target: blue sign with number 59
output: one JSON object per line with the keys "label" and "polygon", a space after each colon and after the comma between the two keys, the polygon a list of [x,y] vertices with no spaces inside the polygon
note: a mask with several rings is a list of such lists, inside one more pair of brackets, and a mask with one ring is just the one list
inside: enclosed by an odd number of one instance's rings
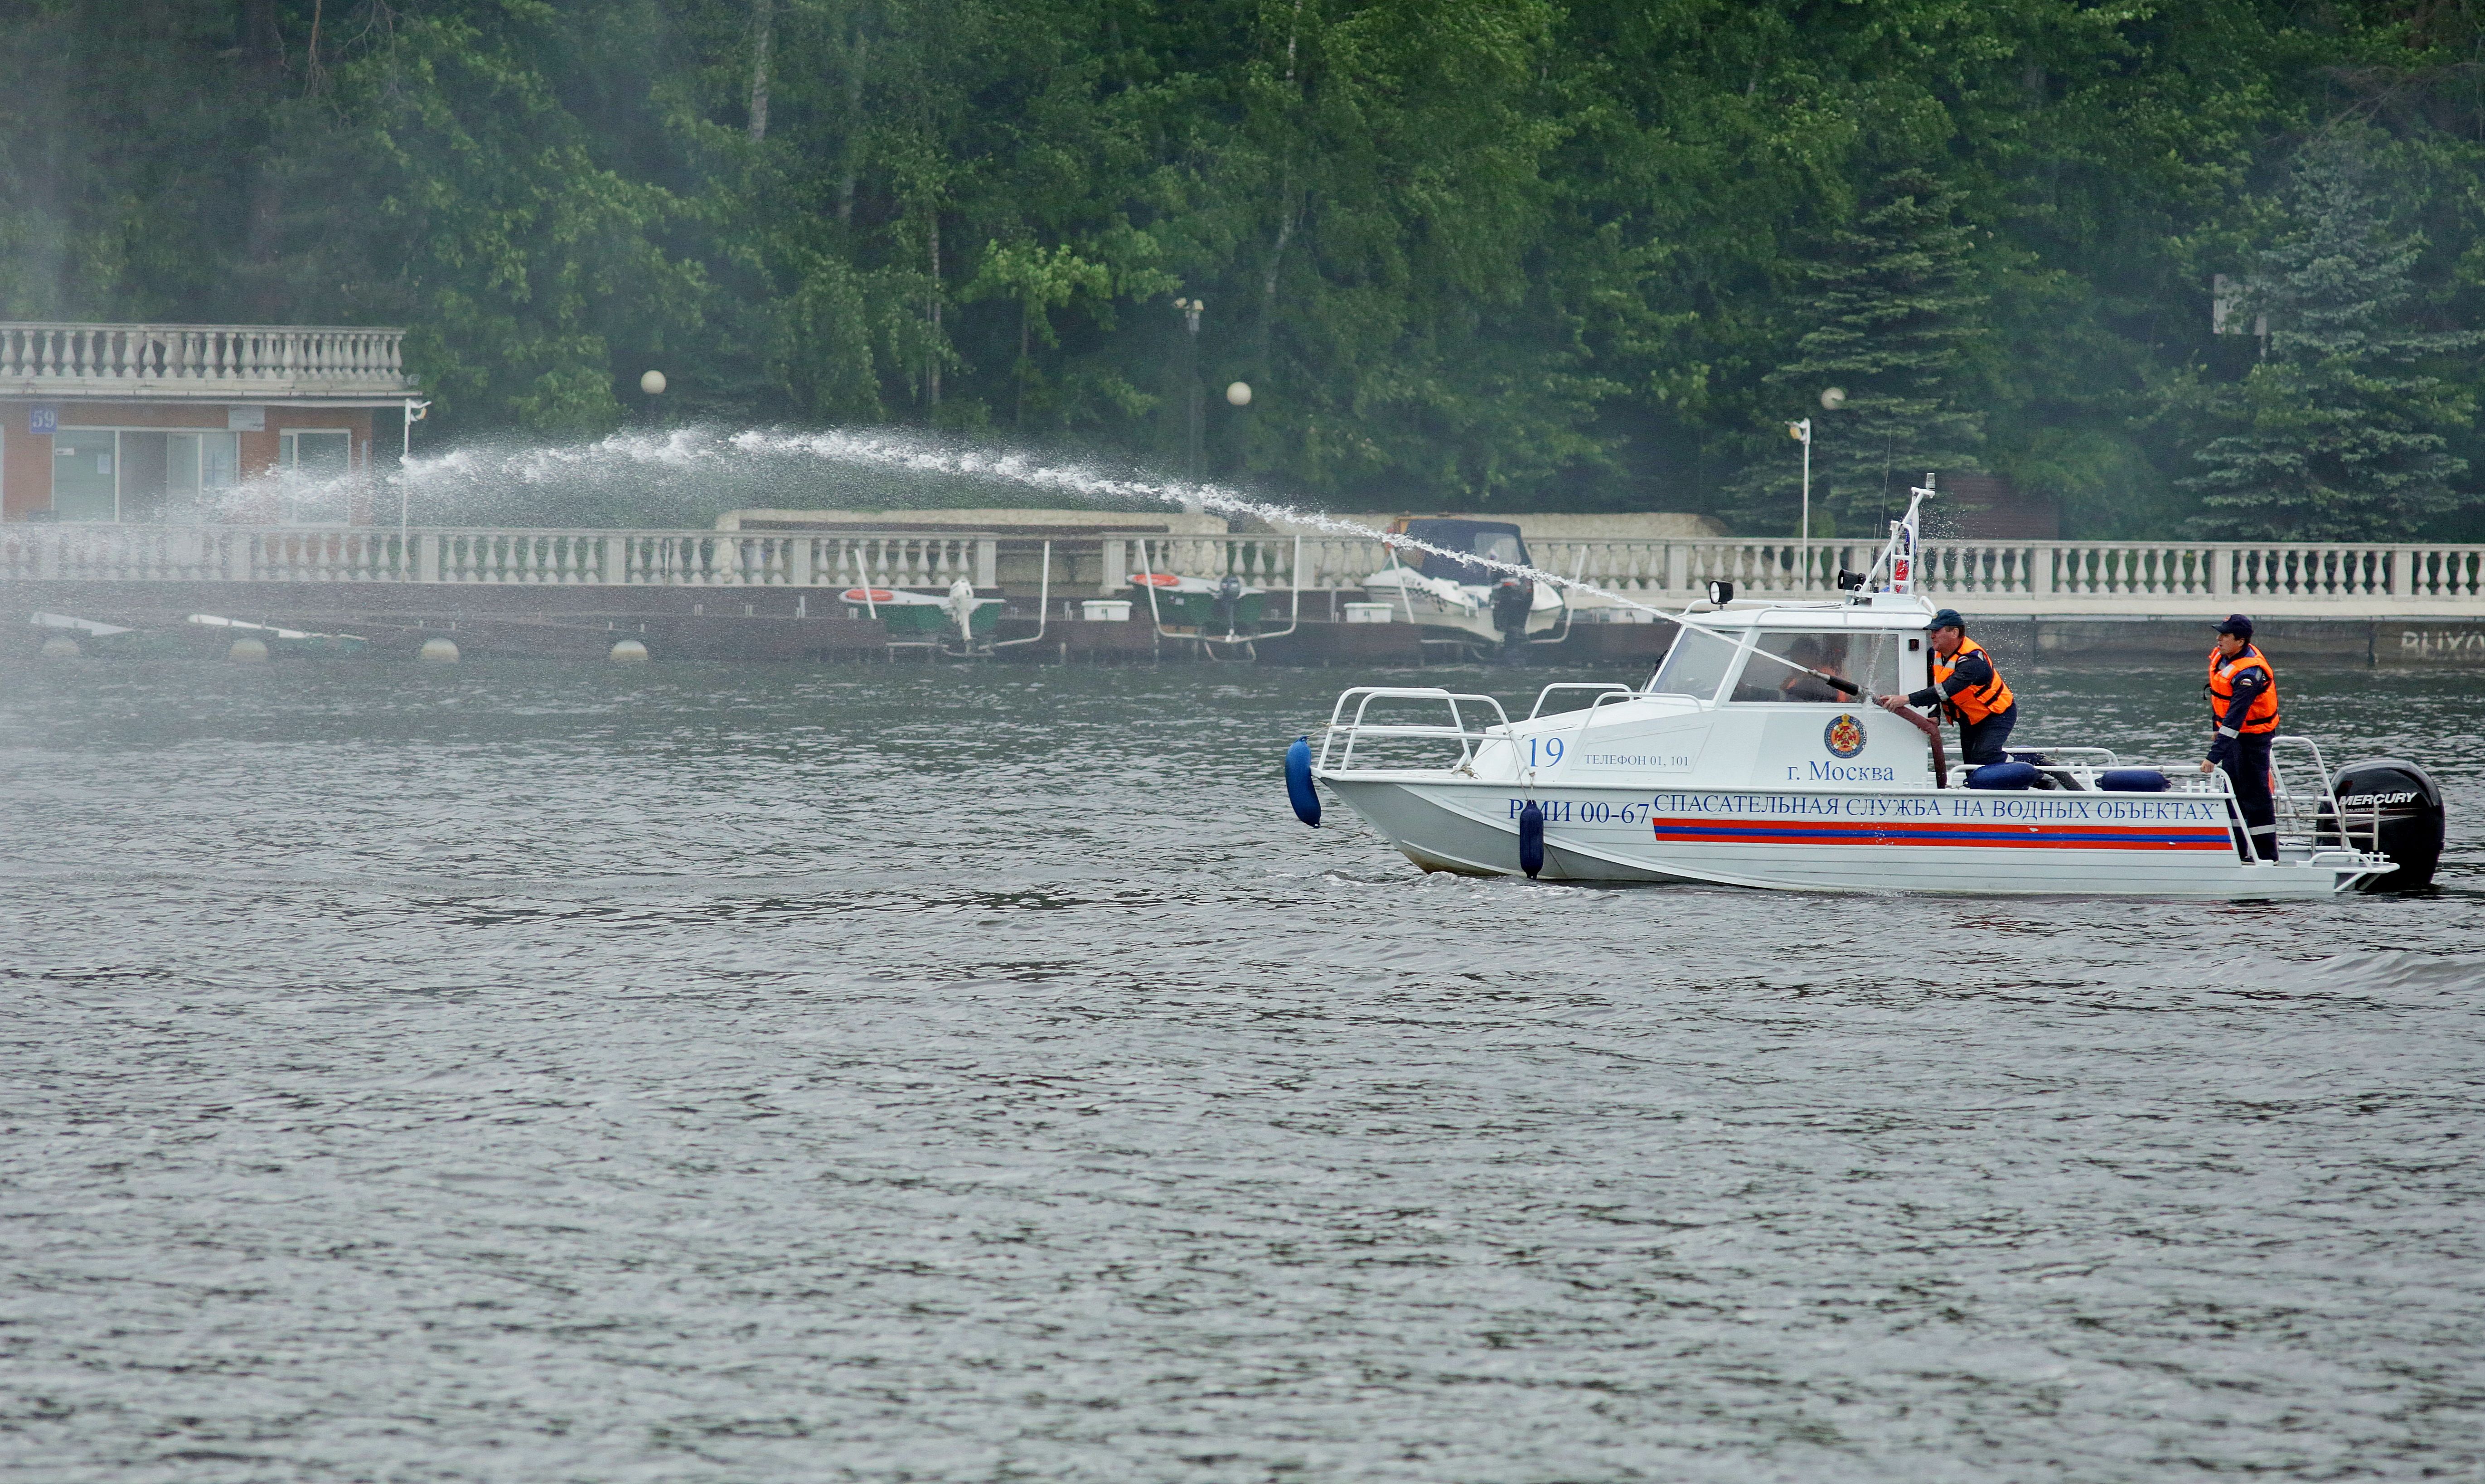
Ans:
{"label": "blue sign with number 59", "polygon": [[49,406],[30,406],[28,430],[30,434],[52,434],[58,431],[58,417],[57,408]]}

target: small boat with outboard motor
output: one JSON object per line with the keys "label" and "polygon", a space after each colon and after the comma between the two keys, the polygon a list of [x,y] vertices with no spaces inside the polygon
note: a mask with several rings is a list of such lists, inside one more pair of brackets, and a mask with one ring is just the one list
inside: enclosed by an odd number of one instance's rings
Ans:
{"label": "small boat with outboard motor", "polygon": [[1931,603],[1912,590],[1919,510],[1930,488],[1921,489],[1870,574],[1841,574],[1841,601],[1740,601],[1725,583],[1677,616],[1677,640],[1647,682],[1545,686],[1528,716],[1513,721],[1494,698],[1434,688],[1353,688],[1340,696],[1316,746],[1307,736],[1290,747],[1285,773],[1297,815],[1316,825],[1324,785],[1426,870],[1581,881],[1696,882],[1785,889],[2267,899],[2429,885],[2444,844],[2442,795],[2418,767],[2396,759],[2367,759],[2333,772],[2314,740],[2281,735],[2274,744],[2273,788],[2280,831],[2278,860],[2254,861],[2226,771],[2198,772],[2198,759],[2161,767],[2095,745],[2023,746],[1979,769],[1950,767],[1936,723],[1911,711],[1884,712],[1867,701],[1929,685]]}
{"label": "small boat with outboard motor", "polygon": [[1557,642],[1567,635],[1570,610],[1559,587],[1530,573],[1530,556],[1516,524],[1461,518],[1404,518],[1392,523],[1389,534],[1406,536],[1411,544],[1386,543],[1390,564],[1362,581],[1367,602],[1386,605],[1404,621],[1417,626],[1427,642],[1455,644],[1480,658],[1528,642]]}
{"label": "small boat with outboard motor", "polygon": [[1268,596],[1265,589],[1246,583],[1241,577],[1230,574],[1215,580],[1161,572],[1139,572],[1129,577],[1135,611],[1147,611],[1161,632],[1172,634],[1241,639],[1254,637],[1264,617]]}
{"label": "small boat with outboard motor", "polygon": [[997,633],[1002,606],[1000,599],[978,597],[970,581],[961,579],[944,593],[939,595],[909,589],[866,585],[844,589],[839,596],[851,617],[879,619],[892,644],[937,645],[945,647],[955,637],[968,649],[989,644]]}

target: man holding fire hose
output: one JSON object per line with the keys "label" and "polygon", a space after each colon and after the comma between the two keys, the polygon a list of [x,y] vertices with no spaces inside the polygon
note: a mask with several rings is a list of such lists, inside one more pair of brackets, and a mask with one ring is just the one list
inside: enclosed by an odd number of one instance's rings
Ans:
{"label": "man holding fire hose", "polygon": [[2014,696],[1999,673],[1988,652],[1966,635],[1963,617],[1953,608],[1942,608],[1926,625],[1932,646],[1932,685],[1906,695],[1875,695],[1875,703],[1895,713],[1908,706],[1926,708],[1938,705],[1942,713],[1959,725],[1961,761],[1974,767],[2007,761],[2004,747],[2018,716]]}

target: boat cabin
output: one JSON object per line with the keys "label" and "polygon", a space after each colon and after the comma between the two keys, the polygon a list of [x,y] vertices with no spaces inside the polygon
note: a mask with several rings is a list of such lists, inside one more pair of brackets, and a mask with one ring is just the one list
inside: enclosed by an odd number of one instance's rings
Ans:
{"label": "boat cabin", "polygon": [[1929,683],[1928,607],[1918,599],[1880,597],[1873,604],[1740,604],[1685,615],[1702,628],[1684,628],[1648,684],[1625,700],[1610,693],[1596,703],[1566,740],[1561,774],[1566,781],[1589,781],[1605,772],[1672,774],[1689,786],[1731,788],[1876,784],[1931,786],[1931,750],[1922,730],[1871,704],[1871,696],[1910,691]]}
{"label": "boat cabin", "polygon": [[1922,616],[1909,610],[1901,617],[1867,609],[1778,606],[1740,611],[1730,609],[1699,616],[1708,630],[1683,629],[1647,687],[1648,692],[1727,704],[1850,704],[1855,697],[1834,683],[1846,680],[1865,696],[1912,690],[1928,682],[1909,675],[1928,676],[1928,653]]}
{"label": "boat cabin", "polygon": [[[1472,553],[1485,561],[1528,566],[1533,566],[1517,524],[1459,518],[1403,518],[1391,524],[1391,531],[1449,552]],[[1403,563],[1429,578],[1447,580],[1461,586],[1492,586],[1503,574],[1499,570],[1454,556],[1411,549],[1402,554]]]}

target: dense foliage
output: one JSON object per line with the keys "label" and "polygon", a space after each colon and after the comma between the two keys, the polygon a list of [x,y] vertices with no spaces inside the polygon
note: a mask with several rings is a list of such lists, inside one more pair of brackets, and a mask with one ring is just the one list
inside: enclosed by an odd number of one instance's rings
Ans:
{"label": "dense foliage", "polygon": [[2419,242],[2389,237],[2366,166],[2367,141],[2349,131],[2308,147],[2286,200],[2290,221],[2263,272],[2235,296],[2232,310],[2268,326],[2268,358],[2215,400],[2242,428],[2215,441],[2197,455],[2207,471],[2183,483],[2204,494],[2207,511],[2197,524],[2212,531],[2285,530],[2315,538],[2386,539],[2456,508],[2463,461],[2447,452],[2448,443],[2476,415],[2473,396],[2433,370],[2485,338],[2469,332],[2412,333],[2405,328],[2411,270],[2422,254]]}
{"label": "dense foliage", "polygon": [[[1182,466],[1195,417],[1205,471],[1346,505],[1717,509],[1751,531],[1792,526],[1795,418],[1815,418],[1820,519],[1869,523],[1894,470],[1985,468],[2062,499],[2076,533],[2481,534],[2473,339],[2485,292],[2485,36],[2475,0],[0,0],[0,312],[10,317],[406,323],[442,434],[573,435],[655,417],[792,423],[902,421]],[[2212,334],[2211,280],[2239,284],[2229,327],[2270,334]],[[635,390],[649,365],[671,380],[660,410]],[[1194,344],[1176,299],[1205,301]]]}

